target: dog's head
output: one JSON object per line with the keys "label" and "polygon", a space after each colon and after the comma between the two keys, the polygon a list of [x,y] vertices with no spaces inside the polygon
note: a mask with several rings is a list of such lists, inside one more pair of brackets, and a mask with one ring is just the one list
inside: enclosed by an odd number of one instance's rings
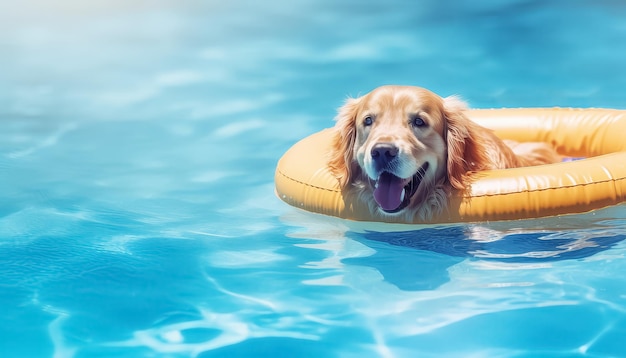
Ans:
{"label": "dog's head", "polygon": [[344,106],[340,108],[336,121],[337,134],[334,151],[329,162],[330,169],[338,179],[343,190],[358,182],[372,189],[374,199],[382,211],[388,214],[398,213],[409,207],[415,207],[426,198],[436,185],[445,181],[455,188],[462,188],[467,180],[468,160],[475,160],[464,151],[473,150],[467,144],[468,131],[463,113],[465,104],[454,97],[444,99],[423,88],[403,86],[383,86],[357,99],[348,99]]}

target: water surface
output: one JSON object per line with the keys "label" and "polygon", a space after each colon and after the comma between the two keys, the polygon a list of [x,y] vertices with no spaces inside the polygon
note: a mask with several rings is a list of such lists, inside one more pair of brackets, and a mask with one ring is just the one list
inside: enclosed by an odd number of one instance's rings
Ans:
{"label": "water surface", "polygon": [[296,140],[328,126],[343,100],[388,83],[424,86],[444,96],[458,94],[478,108],[559,106],[625,108],[626,88],[626,7],[618,1],[484,1],[465,4],[449,1],[294,1],[290,2],[216,1],[61,1],[54,3],[34,0],[0,5],[0,301],[0,350],[6,357],[212,357],[216,356],[457,357],[598,357],[626,355],[622,338],[626,332],[625,259],[626,212],[623,205],[580,216],[536,220],[429,227],[370,226],[298,212],[273,196],[273,178],[276,161]]}

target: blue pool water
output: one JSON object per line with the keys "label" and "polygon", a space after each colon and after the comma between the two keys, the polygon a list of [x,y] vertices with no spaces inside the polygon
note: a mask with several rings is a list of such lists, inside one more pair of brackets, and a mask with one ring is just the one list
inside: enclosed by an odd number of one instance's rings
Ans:
{"label": "blue pool water", "polygon": [[282,153],[300,138],[331,125],[335,110],[345,99],[389,83],[425,86],[442,95],[460,94],[474,107],[564,106],[626,108],[626,6],[620,1],[366,1],[303,0],[289,1],[59,1],[32,0],[0,4],[0,350],[2,357],[533,357],[626,357],[626,206],[618,206],[583,215],[507,222],[405,227],[361,224],[299,212],[278,200],[273,193],[274,166]]}

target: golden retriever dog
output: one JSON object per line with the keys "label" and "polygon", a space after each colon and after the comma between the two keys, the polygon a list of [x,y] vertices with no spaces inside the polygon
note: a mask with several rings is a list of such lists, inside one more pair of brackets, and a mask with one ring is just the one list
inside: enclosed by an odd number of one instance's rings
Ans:
{"label": "golden retriever dog", "polygon": [[416,216],[425,221],[443,212],[448,201],[448,195],[454,190],[464,190],[469,188],[473,175],[484,170],[510,168],[560,162],[561,158],[552,147],[545,143],[519,143],[501,140],[489,130],[473,122],[465,115],[466,104],[456,97],[443,98],[423,88],[407,86],[382,86],[359,98],[349,100],[339,109],[335,124],[336,134],[329,160],[329,166],[333,175],[338,179],[343,195],[356,195],[357,199],[367,204],[372,213],[381,217],[404,215],[410,220]]}

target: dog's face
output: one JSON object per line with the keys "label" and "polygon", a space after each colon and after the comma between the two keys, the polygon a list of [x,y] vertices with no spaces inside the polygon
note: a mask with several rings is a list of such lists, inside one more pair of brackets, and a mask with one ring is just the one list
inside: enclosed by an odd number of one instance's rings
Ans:
{"label": "dog's face", "polygon": [[518,146],[515,153],[489,130],[474,123],[465,115],[466,105],[456,97],[442,98],[424,88],[403,86],[382,86],[358,99],[350,99],[340,108],[336,121],[336,135],[328,163],[331,172],[338,180],[343,193],[355,194],[369,204],[370,209],[389,215],[414,214],[427,221],[433,213],[441,213],[446,204],[448,190],[465,190],[470,187],[473,174],[487,169],[500,169],[531,165],[560,162],[560,155],[546,143],[532,143]]}
{"label": "dog's face", "polygon": [[383,86],[360,98],[348,102],[340,111],[338,122],[346,121],[345,128],[352,130],[353,141],[346,150],[353,151],[345,157],[357,162],[358,166],[354,171],[360,171],[361,180],[369,184],[380,210],[388,214],[400,213],[406,208],[416,206],[446,174],[447,149],[446,140],[446,122],[443,99],[431,92],[421,88],[397,86]]}

